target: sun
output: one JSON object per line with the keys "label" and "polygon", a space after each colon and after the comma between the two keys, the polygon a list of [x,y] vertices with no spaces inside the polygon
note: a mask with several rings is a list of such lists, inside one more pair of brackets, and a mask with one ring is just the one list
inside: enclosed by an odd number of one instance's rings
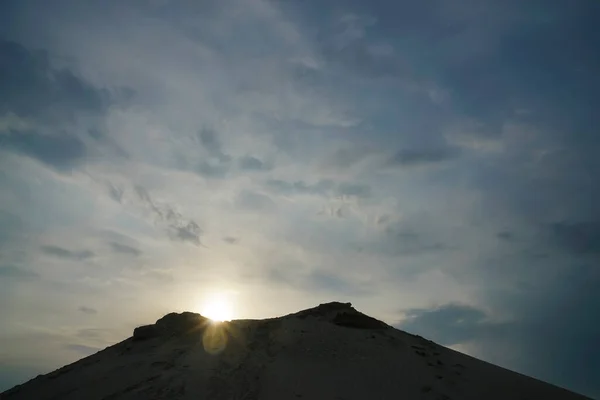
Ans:
{"label": "sun", "polygon": [[233,309],[231,301],[226,295],[222,294],[213,294],[205,299],[201,307],[200,314],[216,322],[230,321],[233,317]]}

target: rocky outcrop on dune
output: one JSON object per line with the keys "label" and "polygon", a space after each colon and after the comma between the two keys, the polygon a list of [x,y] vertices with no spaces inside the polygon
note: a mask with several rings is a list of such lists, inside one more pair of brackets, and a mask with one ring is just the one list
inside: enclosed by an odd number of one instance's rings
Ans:
{"label": "rocky outcrop on dune", "polygon": [[180,314],[176,313],[170,313],[158,320],[155,324],[142,326],[135,328],[133,333],[132,340],[137,341],[161,337],[163,338],[195,332],[200,330],[210,322],[208,319],[198,314],[190,312],[185,312]]}
{"label": "rocky outcrop on dune", "polygon": [[492,365],[438,345],[425,339],[397,330],[381,321],[358,312],[348,303],[333,302],[282,317],[263,320],[240,320],[216,324],[196,313],[168,314],[154,324],[136,328],[130,338],[84,359],[46,375],[41,376],[1,394],[2,400],[41,399],[96,399],[111,400],[154,399],[243,399],[247,400],[324,399],[350,400],[355,399],[424,399],[447,400],[470,399],[584,399],[584,397],[545,383]]}

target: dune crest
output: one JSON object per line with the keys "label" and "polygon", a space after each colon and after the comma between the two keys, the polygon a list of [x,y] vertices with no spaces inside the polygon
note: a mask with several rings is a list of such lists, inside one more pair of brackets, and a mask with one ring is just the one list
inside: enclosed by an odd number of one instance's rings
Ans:
{"label": "dune crest", "polygon": [[150,399],[244,399],[248,400],[323,399],[432,399],[436,400],[483,399],[582,399],[586,397],[473,358],[394,328],[353,308],[350,303],[332,302],[281,317],[262,320],[237,320],[216,324],[197,313],[170,313],[153,324],[135,328],[132,337],[90,356],[45,375],[39,376],[0,395],[0,399],[90,399],[117,400]]}

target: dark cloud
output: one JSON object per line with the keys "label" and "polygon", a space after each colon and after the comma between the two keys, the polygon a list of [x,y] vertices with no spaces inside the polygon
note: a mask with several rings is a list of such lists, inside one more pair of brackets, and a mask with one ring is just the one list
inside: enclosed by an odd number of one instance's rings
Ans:
{"label": "dark cloud", "polygon": [[157,221],[162,224],[166,224],[171,238],[178,241],[189,242],[196,245],[201,245],[200,236],[203,234],[202,230],[194,220],[186,219],[172,207],[166,204],[157,204],[150,195],[148,191],[143,187],[138,185],[133,188],[139,199],[155,216]]}
{"label": "dark cloud", "polygon": [[596,397],[600,394],[594,382],[600,370],[600,359],[589,356],[597,350],[597,339],[600,335],[600,323],[596,317],[597,311],[600,307],[600,298],[596,295],[599,276],[592,270],[581,268],[577,271],[561,273],[552,283],[545,285],[541,291],[529,289],[521,292],[515,288],[511,289],[511,296],[503,296],[496,299],[497,304],[507,307],[511,318],[498,323],[483,310],[472,306],[449,304],[430,309],[415,309],[406,311],[407,318],[399,324],[399,328],[431,339],[445,345],[463,344],[474,355],[490,362]]}
{"label": "dark cloud", "polygon": [[77,137],[63,134],[55,135],[45,135],[32,132],[11,132],[0,137],[0,146],[31,157],[59,170],[67,170],[71,168],[83,159],[86,154],[86,149],[84,143]]}
{"label": "dark cloud", "polygon": [[209,153],[214,154],[221,154],[221,144],[219,140],[215,131],[208,128],[204,128],[199,131],[198,136],[202,145],[207,149]]}
{"label": "dark cloud", "polygon": [[328,207],[323,210],[319,211],[318,215],[326,215],[337,218],[344,218],[346,214],[344,205],[340,205],[342,206],[336,206]]}
{"label": "dark cloud", "polygon": [[[600,214],[594,205],[600,197],[600,188],[592,178],[600,174],[597,150],[600,140],[595,133],[600,123],[600,117],[594,105],[600,88],[600,77],[596,72],[600,67],[600,57],[595,50],[600,42],[600,34],[595,27],[600,16],[600,8],[596,2],[583,1],[573,8],[561,3],[507,3],[501,8],[499,3],[463,14],[460,19],[462,28],[449,36],[440,37],[431,56],[432,78],[452,93],[451,107],[454,115],[475,120],[479,128],[470,133],[476,139],[497,139],[505,146],[497,161],[481,163],[470,172],[474,186],[483,193],[490,209],[504,208],[533,223],[547,223],[558,220],[599,221]],[[493,16],[493,27],[482,24],[481,14]],[[439,23],[445,16],[437,15],[434,22]],[[423,44],[429,40],[423,35]]]}
{"label": "dark cloud", "polygon": [[388,214],[384,214],[377,217],[376,222],[377,225],[383,225],[387,224],[392,220],[392,216]]}
{"label": "dark cloud", "polygon": [[231,157],[223,152],[222,145],[220,141],[217,133],[215,130],[208,128],[203,128],[199,131],[198,135],[200,142],[210,155],[219,159],[219,161],[226,163],[230,161]]}
{"label": "dark cloud", "polygon": [[86,314],[91,314],[89,315],[97,314],[98,311],[95,309],[90,307],[84,306],[80,306],[78,310],[83,313]]}
{"label": "dark cloud", "polygon": [[82,329],[78,330],[76,336],[83,339],[90,340],[94,340],[103,339],[110,331],[106,329],[92,328],[85,328],[87,329]]}
{"label": "dark cloud", "polygon": [[91,258],[95,255],[92,251],[88,250],[76,251],[72,251],[61,247],[55,246],[42,246],[42,250],[45,254],[53,256],[60,258],[78,261],[82,261]]}
{"label": "dark cloud", "polygon": [[[507,7],[505,11],[511,10],[517,16],[512,23],[496,27],[503,39],[497,41],[493,51],[480,51],[469,54],[454,65],[447,64],[445,69],[438,72],[446,85],[456,92],[462,111],[483,121],[492,129],[497,129],[503,121],[514,114],[515,104],[526,104],[547,124],[557,123],[562,129],[567,123],[571,129],[567,135],[579,135],[583,127],[581,117],[588,115],[593,118],[586,123],[599,120],[591,115],[593,100],[600,84],[600,78],[593,72],[600,67],[600,57],[593,51],[600,39],[600,35],[594,29],[596,19],[600,16],[600,10],[590,2],[584,2],[575,7],[568,9],[559,3],[549,6],[533,3],[524,7]],[[577,99],[575,103],[565,104],[564,98]],[[546,20],[535,18],[542,12],[546,14]],[[570,121],[563,119],[568,115],[572,117]],[[467,21],[474,26],[477,21]],[[490,38],[486,34],[482,39]]]}
{"label": "dark cloud", "polygon": [[202,235],[202,231],[198,224],[193,221],[188,221],[185,225],[177,226],[171,226],[174,231],[174,237],[179,240],[185,242],[189,242],[196,245],[201,245],[200,236]]}
{"label": "dark cloud", "polygon": [[126,150],[116,141],[109,135],[106,129],[101,131],[99,128],[89,128],[88,131],[88,135],[94,140],[94,144],[98,144],[103,146],[110,151],[119,158],[126,159],[130,159],[130,153]]}
{"label": "dark cloud", "polygon": [[550,228],[552,237],[556,243],[567,251],[578,254],[587,254],[600,255],[600,222],[591,221],[585,222],[561,222],[552,224]]}
{"label": "dark cloud", "polygon": [[378,252],[392,256],[415,256],[449,250],[450,246],[436,239],[434,235],[423,233],[411,227],[404,226],[404,224],[397,223],[388,225],[384,228],[383,233],[372,242],[360,246],[361,251],[367,251]]}
{"label": "dark cloud", "polygon": [[124,191],[124,189],[115,185],[111,183],[108,183],[108,188],[110,197],[117,202],[120,203],[122,202]]}
{"label": "dark cloud", "polygon": [[104,114],[111,101],[108,92],[94,87],[67,69],[57,69],[53,67],[47,51],[32,51],[17,43],[0,39],[0,115],[11,113],[35,126],[24,131],[10,130],[3,133],[0,139],[0,147],[23,154],[38,160],[47,165],[62,171],[72,168],[86,156],[86,145],[73,131],[72,125],[76,122],[76,116],[87,115],[95,116]]}
{"label": "dark cloud", "polygon": [[238,164],[240,169],[250,171],[266,171],[271,169],[271,167],[262,161],[255,157],[251,156],[244,156],[238,160]]}
{"label": "dark cloud", "polygon": [[196,173],[206,178],[213,179],[222,179],[226,177],[231,167],[231,156],[223,152],[221,143],[217,133],[215,130],[205,127],[198,132],[198,136],[200,143],[206,151],[209,157],[201,161],[193,168]]}
{"label": "dark cloud", "polygon": [[142,253],[139,249],[123,244],[115,242],[111,242],[110,245],[112,249],[114,252],[133,256],[138,256]]}
{"label": "dark cloud", "polygon": [[227,243],[231,244],[235,244],[239,242],[239,238],[228,236],[226,237],[224,237],[223,240],[224,241]]}
{"label": "dark cloud", "polygon": [[154,203],[148,192],[144,187],[140,185],[135,185],[134,189],[140,200],[149,206],[150,206],[151,210],[156,213],[156,214],[162,218],[163,216],[162,211],[158,209]]}
{"label": "dark cloud", "polygon": [[35,272],[25,269],[12,265],[4,265],[0,267],[0,277],[8,278],[21,279],[30,279],[37,278],[39,275]]}
{"label": "dark cloud", "polygon": [[498,238],[508,242],[512,241],[515,239],[515,235],[511,232],[507,231],[500,231],[502,232],[498,232],[496,235]]}
{"label": "dark cloud", "polygon": [[57,69],[52,66],[48,53],[42,50],[32,51],[17,43],[0,39],[0,112],[4,114],[12,112],[19,116],[39,118],[41,116],[51,119],[58,118],[72,118],[76,112],[83,112],[96,113],[105,111],[109,103],[109,96],[107,92],[96,88],[86,82],[67,69]]}
{"label": "dark cloud", "polygon": [[409,167],[414,167],[423,165],[440,163],[448,160],[456,156],[447,150],[431,149],[427,150],[405,149],[399,151],[390,158],[387,162],[387,166],[395,166],[408,168]]}
{"label": "dark cloud", "polygon": [[490,323],[486,321],[487,316],[485,312],[472,306],[456,304],[450,304],[432,309],[411,309],[406,311],[406,318],[399,326],[399,328],[415,334],[419,334],[445,346],[450,346],[468,342],[474,339],[479,338],[491,330],[497,329],[500,335],[503,328],[499,324]]}

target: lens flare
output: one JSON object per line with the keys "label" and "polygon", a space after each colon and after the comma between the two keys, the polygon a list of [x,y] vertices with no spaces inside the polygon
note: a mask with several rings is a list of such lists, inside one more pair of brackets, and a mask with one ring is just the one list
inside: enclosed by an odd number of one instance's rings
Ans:
{"label": "lens flare", "polygon": [[213,321],[217,322],[230,321],[233,317],[233,308],[230,300],[226,296],[222,294],[214,295],[207,298],[202,305],[200,313]]}
{"label": "lens flare", "polygon": [[220,353],[226,349],[228,341],[228,332],[226,324],[213,324],[206,327],[203,333],[202,341],[205,351],[211,354],[215,355]]}

